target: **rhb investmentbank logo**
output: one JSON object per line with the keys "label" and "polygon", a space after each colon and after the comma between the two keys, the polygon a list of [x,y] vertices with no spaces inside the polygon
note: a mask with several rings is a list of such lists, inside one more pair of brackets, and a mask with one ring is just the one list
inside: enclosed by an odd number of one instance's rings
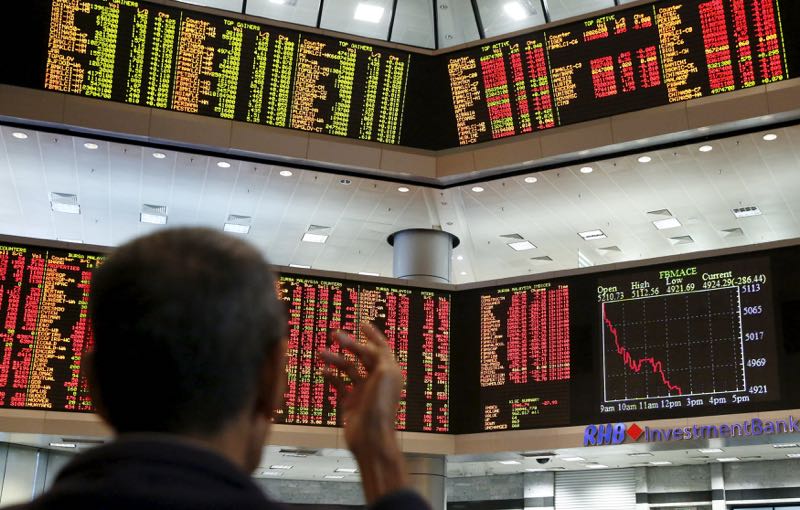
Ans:
{"label": "rhb investmentbank logo", "polygon": [[791,416],[784,420],[775,420],[771,421],[754,418],[740,422],[717,425],[695,425],[671,428],[652,428],[648,426],[642,427],[635,423],[628,425],[621,423],[598,425],[588,425],[584,432],[583,446],[615,445],[624,443],[628,437],[633,441],[656,442],[737,437],[758,437],[756,436],[800,433],[800,420]]}

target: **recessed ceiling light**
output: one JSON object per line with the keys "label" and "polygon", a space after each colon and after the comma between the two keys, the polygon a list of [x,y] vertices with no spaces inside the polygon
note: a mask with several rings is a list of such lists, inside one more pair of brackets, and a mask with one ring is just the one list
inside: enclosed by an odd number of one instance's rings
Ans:
{"label": "recessed ceiling light", "polygon": [[359,469],[355,468],[337,468],[336,470],[335,468],[335,472],[346,473],[357,473]]}
{"label": "recessed ceiling light", "polygon": [[289,267],[294,268],[307,269],[311,269],[311,266],[309,265],[295,264],[290,263],[289,266]]}
{"label": "recessed ceiling light", "polygon": [[166,154],[159,152],[155,152],[151,155],[155,158],[158,159],[162,159],[166,158]]}
{"label": "recessed ceiling light", "polygon": [[664,230],[674,228],[681,227],[682,225],[678,219],[674,218],[665,218],[667,219],[658,220],[653,222],[654,226],[659,230]]}
{"label": "recessed ceiling light", "polygon": [[461,276],[466,276],[467,274],[468,273],[463,271],[461,272],[460,273]]}
{"label": "recessed ceiling light", "polygon": [[721,453],[725,450],[718,448],[705,448],[703,449],[699,449],[698,451],[702,453],[708,454],[713,453]]}
{"label": "recessed ceiling light", "polygon": [[787,454],[788,459],[789,458],[800,458],[800,453],[791,453]]}
{"label": "recessed ceiling light", "polygon": [[538,178],[533,176],[529,176],[524,179],[525,184],[526,183],[531,184],[538,182]]}
{"label": "recessed ceiling light", "polygon": [[79,244],[83,244],[83,240],[64,238],[58,238],[58,241],[68,243]]}
{"label": "recessed ceiling light", "polygon": [[772,444],[773,448],[780,449],[792,448],[796,448],[799,446],[798,443],[784,443],[780,444]]}
{"label": "recessed ceiling light", "polygon": [[26,133],[22,132],[13,132],[12,135],[13,137],[18,139],[23,140],[28,138],[28,136]]}
{"label": "recessed ceiling light", "polygon": [[344,475],[326,475],[322,478],[329,479],[343,479],[344,477]]}
{"label": "recessed ceiling light", "polygon": [[526,468],[525,471],[528,472],[543,472],[547,471],[547,469],[543,468]]}
{"label": "recessed ceiling light", "polygon": [[269,466],[269,469],[274,470],[287,470],[292,468],[293,466],[292,465],[288,465],[276,464],[277,465],[273,465]]}
{"label": "recessed ceiling light", "polygon": [[661,466],[672,465],[672,462],[668,461],[652,461],[648,464],[655,466]]}
{"label": "recessed ceiling light", "polygon": [[651,453],[643,452],[638,452],[636,453],[632,453],[628,454],[628,456],[633,457],[650,457],[655,456]]}
{"label": "recessed ceiling light", "polygon": [[349,179],[345,178],[339,180],[339,183],[343,185],[349,185],[353,182]]}
{"label": "recessed ceiling light", "polygon": [[642,156],[638,158],[638,162],[645,164],[651,162],[652,160],[653,159],[649,156]]}
{"label": "recessed ceiling light", "polygon": [[778,137],[778,135],[773,133],[768,133],[770,134],[766,134],[761,138],[766,141],[773,141],[777,139]]}
{"label": "recessed ceiling light", "polygon": [[241,234],[248,234],[250,229],[250,225],[242,225],[229,223],[225,223],[223,229],[225,232]]}
{"label": "recessed ceiling light", "polygon": [[523,5],[516,1],[511,1],[513,2],[508,2],[503,5],[503,9],[507,16],[513,20],[518,21],[522,20],[529,17],[529,13],[523,6]]}
{"label": "recessed ceiling light", "polygon": [[87,142],[83,144],[86,149],[91,150],[95,150],[99,148],[98,144],[96,144],[91,142]]}
{"label": "recessed ceiling light", "polygon": [[271,3],[279,5],[283,5],[287,3],[286,0],[269,0],[270,2]]}
{"label": "recessed ceiling light", "polygon": [[402,193],[406,193],[410,191],[411,190],[407,187],[403,186],[399,187],[398,186],[398,191]]}
{"label": "recessed ceiling light", "polygon": [[49,195],[52,211],[57,212],[71,214],[80,214],[80,206],[78,202],[78,197],[74,194],[51,192]]}
{"label": "recessed ceiling light", "polygon": [[478,193],[480,193],[484,191],[484,188],[479,186],[474,186],[476,187],[472,187],[472,191]]}
{"label": "recessed ceiling light", "polygon": [[290,177],[294,174],[289,170],[283,170],[279,172],[279,175],[283,177]]}
{"label": "recessed ceiling light", "polygon": [[74,443],[58,442],[51,442],[48,444],[52,447],[63,448],[76,448],[76,444]]}
{"label": "recessed ceiling light", "polygon": [[607,465],[596,463],[598,464],[587,464],[587,466],[586,467],[590,469],[601,469],[608,468],[608,466]]}
{"label": "recessed ceiling light", "polygon": [[514,460],[505,460],[501,461],[498,461],[498,463],[505,465],[520,465],[521,463],[520,461]]}
{"label": "recessed ceiling light", "polygon": [[762,213],[757,206],[750,206],[746,207],[736,208],[732,210],[736,218],[743,218],[756,216],[760,216]]}
{"label": "recessed ceiling light", "polygon": [[593,230],[584,232],[580,232],[578,235],[584,239],[588,241],[593,240],[603,239],[607,237],[602,230]]}
{"label": "recessed ceiling light", "polygon": [[328,235],[309,233],[311,232],[305,232],[302,238],[303,242],[313,243],[317,243],[321,244],[326,242],[329,236]]}
{"label": "recessed ceiling light", "polygon": [[262,471],[261,474],[263,476],[275,476],[275,477],[284,475],[282,474],[284,473],[277,471]]}
{"label": "recessed ceiling light", "polygon": [[363,3],[359,3],[356,8],[354,15],[355,20],[373,23],[379,23],[385,11],[384,7]]}
{"label": "recessed ceiling light", "polygon": [[585,461],[585,459],[581,457],[577,456],[574,456],[570,457],[564,457],[560,459],[566,462],[580,462]]}
{"label": "recessed ceiling light", "polygon": [[231,164],[225,161],[219,161],[217,164],[218,167],[223,168],[230,168],[231,166]]}
{"label": "recessed ceiling light", "polygon": [[159,205],[143,204],[140,214],[140,222],[161,225],[167,224],[167,207]]}
{"label": "recessed ceiling light", "polygon": [[357,274],[367,276],[372,276],[377,277],[381,275],[379,273],[371,272],[360,272]]}
{"label": "recessed ceiling light", "polygon": [[710,152],[713,150],[713,146],[709,145],[702,145],[704,146],[700,146],[698,150],[701,152]]}
{"label": "recessed ceiling light", "polygon": [[720,462],[735,462],[741,460],[737,457],[723,457],[715,459],[718,460]]}
{"label": "recessed ceiling light", "polygon": [[456,260],[461,261],[465,260],[463,259],[465,258],[461,255],[458,255],[456,258]]}
{"label": "recessed ceiling light", "polygon": [[580,169],[581,174],[582,173],[585,174],[589,174],[593,172],[593,167],[589,166],[585,166]]}
{"label": "recessed ceiling light", "polygon": [[519,241],[506,244],[516,251],[524,251],[534,249],[537,247],[530,242],[531,241],[523,240],[524,241]]}

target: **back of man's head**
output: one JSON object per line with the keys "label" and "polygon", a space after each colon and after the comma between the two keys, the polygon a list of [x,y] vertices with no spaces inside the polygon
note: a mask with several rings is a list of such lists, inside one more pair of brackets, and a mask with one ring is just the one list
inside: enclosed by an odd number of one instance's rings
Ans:
{"label": "back of man's head", "polygon": [[164,231],[135,240],[119,248],[93,273],[90,312],[95,339],[92,373],[94,393],[109,424],[119,432],[158,432],[194,435],[213,435],[255,401],[262,373],[271,357],[282,352],[277,348],[285,334],[286,322],[284,308],[276,296],[276,284],[268,263],[254,247],[234,237],[203,228],[185,228]]}

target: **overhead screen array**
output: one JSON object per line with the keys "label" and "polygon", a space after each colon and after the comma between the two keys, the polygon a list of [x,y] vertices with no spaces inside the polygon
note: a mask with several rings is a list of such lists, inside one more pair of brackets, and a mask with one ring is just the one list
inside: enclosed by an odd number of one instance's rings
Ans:
{"label": "overhead screen array", "polygon": [[0,72],[0,82],[194,114],[364,140],[438,150],[508,137],[618,114],[763,85],[800,76],[800,39],[790,36],[800,30],[800,4],[789,0],[708,0],[660,1],[467,49],[432,56],[302,32],[135,0],[30,0],[9,5],[9,21],[26,29],[24,42],[12,30],[0,35],[15,52]]}
{"label": "overhead screen array", "polygon": [[[288,322],[287,387],[275,420],[283,424],[341,426],[338,394],[323,380],[320,350],[337,348],[329,333],[343,329],[364,341],[356,326],[367,320],[385,334],[405,378],[396,423],[397,430],[440,433],[499,431],[606,422],[779,409],[800,405],[800,381],[792,364],[800,363],[800,325],[795,318],[800,301],[800,247],[542,281],[449,292],[400,285],[281,273],[277,293],[286,306]],[[87,315],[91,292],[91,272],[105,257],[96,253],[0,242],[0,407],[62,411],[92,412],[93,407],[82,363],[94,342]]]}
{"label": "overhead screen array", "polygon": [[[356,325],[363,321],[371,322],[386,335],[403,372],[405,383],[396,425],[398,429],[423,432],[449,432],[449,400],[450,294],[437,291],[281,274],[279,278],[279,296],[286,304],[289,323],[287,362],[287,388],[282,406],[275,418],[279,423],[340,426],[337,392],[323,381],[319,350],[338,347],[330,341],[330,332],[339,328],[360,338]],[[87,316],[92,269],[102,262],[103,255],[4,243],[0,242],[0,336],[4,346],[0,358],[0,407],[91,412],[93,407],[82,362],[93,341]]]}

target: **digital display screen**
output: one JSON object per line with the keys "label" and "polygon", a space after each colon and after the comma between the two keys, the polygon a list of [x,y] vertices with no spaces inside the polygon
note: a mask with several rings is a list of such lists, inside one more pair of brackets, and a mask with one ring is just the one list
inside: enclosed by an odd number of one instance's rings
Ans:
{"label": "digital display screen", "polygon": [[787,42],[792,46],[792,58],[797,47],[795,24],[786,24],[796,15],[796,3],[789,0],[684,0],[656,2],[466,50],[446,55],[459,146],[527,133],[608,116],[767,84],[798,76],[797,64],[790,60]]}
{"label": "digital display screen", "polygon": [[331,342],[330,333],[336,330],[346,331],[364,342],[363,334],[357,329],[360,322],[371,322],[384,333],[404,376],[405,384],[396,421],[396,429],[426,432],[449,432],[450,313],[451,302],[449,293],[411,288],[302,276],[280,275],[280,298],[288,305],[289,329],[287,368],[287,387],[284,404],[275,421],[289,424],[318,425],[339,425],[336,391],[324,381],[321,370],[324,364],[318,356],[320,350],[330,349],[338,353],[338,344]]}
{"label": "digital display screen", "polygon": [[661,409],[700,408],[713,415],[720,406],[737,406],[776,398],[778,378],[771,278],[768,257],[722,263],[675,265],[640,273],[611,276],[600,280],[597,289],[603,360],[603,400],[601,411],[605,413],[636,412]]}
{"label": "digital display screen", "polygon": [[[391,144],[416,144],[411,125],[404,136],[405,103],[412,58],[410,53],[278,28],[139,1],[75,0],[30,1],[41,6],[40,17],[50,8],[44,79],[40,86],[48,90],[208,116]],[[413,57],[414,66],[427,60],[422,55]]]}
{"label": "digital display screen", "polygon": [[800,39],[791,36],[800,29],[800,4],[789,0],[711,0],[661,1],[436,56],[339,39],[136,0],[29,0],[8,5],[7,18],[26,28],[24,41],[12,30],[0,33],[0,38],[14,50],[0,70],[0,82],[173,111],[437,151],[763,85],[800,76]]}
{"label": "digital display screen", "polygon": [[569,423],[570,359],[570,299],[568,286],[543,283],[499,288],[480,293],[480,409],[482,417],[482,430],[508,430]]}
{"label": "digital display screen", "polygon": [[[318,351],[339,348],[329,340],[331,332],[339,328],[364,340],[356,325],[366,321],[371,322],[386,335],[405,378],[401,404],[397,418],[397,429],[422,432],[449,432],[450,312],[450,293],[429,290],[280,274],[278,284],[278,296],[286,303],[289,325],[287,360],[287,388],[283,405],[276,415],[277,423],[340,426],[337,414],[337,396],[332,387],[323,381]],[[85,375],[81,368],[83,357],[93,344],[88,312],[92,269],[102,262],[104,255],[0,243],[0,334],[4,347],[0,360],[0,407],[92,412],[93,407]]]}

